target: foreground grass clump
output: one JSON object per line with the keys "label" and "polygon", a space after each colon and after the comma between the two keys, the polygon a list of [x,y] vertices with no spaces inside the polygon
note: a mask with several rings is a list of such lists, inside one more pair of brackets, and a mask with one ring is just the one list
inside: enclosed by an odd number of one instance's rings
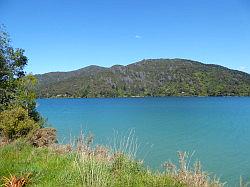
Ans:
{"label": "foreground grass clump", "polygon": [[22,141],[18,141],[4,146],[0,148],[0,171],[1,185],[5,185],[7,179],[16,176],[16,178],[22,178],[22,176],[30,176],[26,186],[183,186],[170,176],[162,173],[157,173],[151,172],[143,167],[141,163],[131,159],[120,153],[111,154],[106,147],[98,146],[94,149],[92,149],[86,145],[78,146],[74,152],[72,146],[58,146],[51,148],[44,147],[36,148]]}
{"label": "foreground grass clump", "polygon": [[213,178],[207,173],[202,170],[200,161],[196,161],[193,166],[194,167],[190,167],[190,161],[188,161],[189,154],[185,152],[180,152],[179,150],[178,154],[178,158],[179,166],[177,166],[173,163],[169,161],[164,163],[163,166],[166,170],[167,174],[176,180],[183,184],[186,184],[187,186],[208,187],[220,187],[225,186],[223,185],[227,183],[221,183],[219,179],[214,176]]}

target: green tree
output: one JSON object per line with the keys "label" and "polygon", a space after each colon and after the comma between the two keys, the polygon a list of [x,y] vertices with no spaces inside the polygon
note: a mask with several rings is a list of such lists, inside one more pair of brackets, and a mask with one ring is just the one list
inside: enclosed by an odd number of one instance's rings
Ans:
{"label": "green tree", "polygon": [[35,97],[34,87],[36,82],[35,78],[31,75],[25,76],[25,72],[24,69],[28,62],[28,58],[24,54],[24,50],[19,48],[15,49],[10,45],[10,41],[9,37],[7,33],[1,25],[0,30],[0,112],[10,108],[10,106],[15,105],[19,105],[28,111],[29,116],[33,118],[37,123],[41,119],[35,107],[36,105],[35,101],[36,95]]}
{"label": "green tree", "polygon": [[37,79],[32,75],[27,75],[17,80],[17,91],[16,102],[21,106],[28,111],[29,116],[33,118],[36,122],[41,121],[41,118],[39,114],[36,110],[36,98],[35,87],[37,83]]}
{"label": "green tree", "polygon": [[0,28],[0,69],[0,111],[2,111],[15,100],[18,86],[16,81],[24,76],[25,76],[24,68],[26,65],[28,60],[26,56],[24,56],[24,50],[22,49],[14,49],[10,45],[10,41],[8,35],[3,29],[4,28]]}

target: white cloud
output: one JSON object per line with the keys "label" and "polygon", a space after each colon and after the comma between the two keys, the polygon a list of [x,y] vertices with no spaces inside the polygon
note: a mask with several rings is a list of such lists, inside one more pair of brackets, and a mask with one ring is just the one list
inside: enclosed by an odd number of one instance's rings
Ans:
{"label": "white cloud", "polygon": [[136,40],[137,39],[141,39],[143,37],[139,35],[135,35]]}

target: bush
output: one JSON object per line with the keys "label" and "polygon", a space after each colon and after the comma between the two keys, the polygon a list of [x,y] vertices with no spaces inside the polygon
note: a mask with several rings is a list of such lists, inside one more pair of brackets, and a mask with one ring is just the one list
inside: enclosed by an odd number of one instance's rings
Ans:
{"label": "bush", "polygon": [[57,143],[56,133],[56,129],[52,128],[40,128],[42,129],[38,129],[33,133],[32,133],[28,139],[31,144],[37,147],[49,146],[54,144]]}
{"label": "bush", "polygon": [[3,137],[9,139],[7,140],[12,140],[17,138],[24,137],[29,134],[32,130],[39,128],[39,125],[30,117],[29,116],[28,110],[26,110],[23,108],[19,106],[17,106],[10,109],[0,112],[0,132]]}

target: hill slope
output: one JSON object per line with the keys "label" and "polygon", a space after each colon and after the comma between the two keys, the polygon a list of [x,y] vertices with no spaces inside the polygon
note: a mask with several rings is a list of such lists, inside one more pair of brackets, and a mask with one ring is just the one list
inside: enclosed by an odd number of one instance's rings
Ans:
{"label": "hill slope", "polygon": [[37,93],[39,97],[115,97],[138,96],[250,96],[250,75],[246,73],[230,69],[217,65],[209,64],[205,64],[195,61],[183,59],[147,59],[126,66],[118,65],[107,68],[96,66],[89,66],[75,71],[67,72],[54,72],[38,75],[36,75],[38,82]]}

